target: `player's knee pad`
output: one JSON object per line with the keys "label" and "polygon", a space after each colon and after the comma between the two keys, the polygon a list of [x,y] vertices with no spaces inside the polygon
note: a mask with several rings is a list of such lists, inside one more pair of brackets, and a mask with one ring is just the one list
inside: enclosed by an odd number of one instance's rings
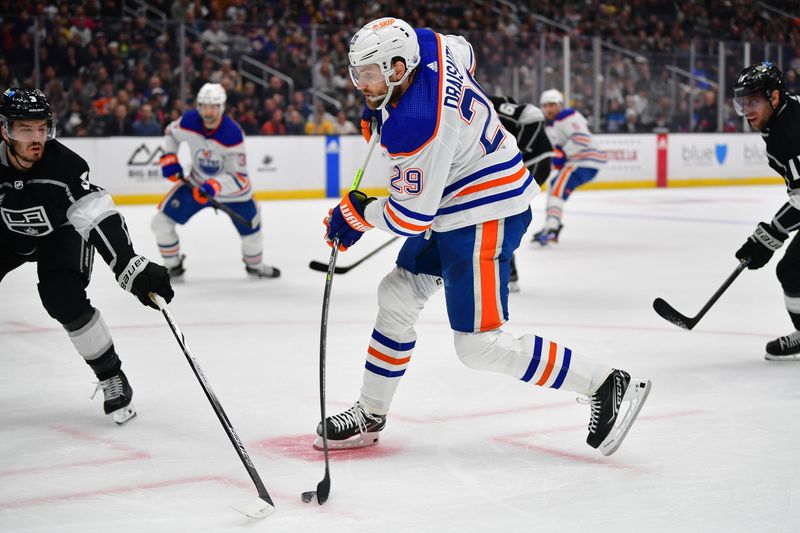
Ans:
{"label": "player's knee pad", "polygon": [[782,286],[784,293],[794,295],[800,294],[800,262],[794,261],[789,257],[785,256],[778,262],[776,269],[777,276]]}
{"label": "player's knee pad", "polygon": [[379,318],[379,323],[388,328],[404,330],[412,326],[416,321],[419,313],[427,301],[438,289],[440,285],[440,279],[426,274],[413,274],[402,268],[396,267],[380,282],[378,290]]}
{"label": "player's knee pad", "polygon": [[152,217],[150,228],[156,236],[157,241],[160,243],[174,242],[178,240],[175,221],[161,211],[159,211]]}
{"label": "player's knee pad", "polygon": [[92,308],[86,295],[84,279],[77,271],[59,270],[46,273],[39,282],[38,291],[43,305],[49,315],[63,325],[73,322],[90,312]]}
{"label": "player's knee pad", "polygon": [[530,357],[533,344],[533,336],[528,335],[518,338],[498,328],[490,331],[473,333],[454,331],[454,343],[456,352],[459,359],[464,365],[472,369],[493,371],[515,376],[519,376],[521,368]]}

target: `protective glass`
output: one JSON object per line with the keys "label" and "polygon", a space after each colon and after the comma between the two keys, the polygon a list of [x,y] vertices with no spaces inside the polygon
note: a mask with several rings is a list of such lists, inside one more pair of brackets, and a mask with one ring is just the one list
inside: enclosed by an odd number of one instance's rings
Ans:
{"label": "protective glass", "polygon": [[358,87],[360,84],[364,86],[386,81],[378,65],[378,64],[373,63],[366,65],[354,66],[350,65],[349,69],[351,80],[354,86]]}
{"label": "protective glass", "polygon": [[45,142],[54,139],[56,135],[56,129],[53,121],[48,121],[44,120],[38,121],[33,120],[13,121],[9,125],[7,121],[3,120],[3,127],[10,139],[21,142]]}
{"label": "protective glass", "polygon": [[735,111],[739,116],[744,116],[751,111],[760,111],[762,107],[770,105],[764,94],[760,93],[752,94],[733,98],[733,102]]}

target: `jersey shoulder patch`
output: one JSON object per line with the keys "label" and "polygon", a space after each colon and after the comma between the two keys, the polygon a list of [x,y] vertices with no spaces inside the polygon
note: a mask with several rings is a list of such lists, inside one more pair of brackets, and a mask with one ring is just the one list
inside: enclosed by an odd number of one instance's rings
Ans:
{"label": "jersey shoulder patch", "polygon": [[435,137],[439,126],[441,103],[441,79],[445,70],[442,64],[442,44],[438,35],[430,29],[416,29],[419,42],[421,59],[414,80],[395,108],[386,108],[389,115],[381,130],[381,143],[391,155],[410,155],[417,152]]}

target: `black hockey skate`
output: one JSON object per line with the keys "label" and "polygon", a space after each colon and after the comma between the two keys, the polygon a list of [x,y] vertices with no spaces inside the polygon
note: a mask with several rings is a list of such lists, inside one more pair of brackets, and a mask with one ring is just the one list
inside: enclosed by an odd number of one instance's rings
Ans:
{"label": "black hockey skate", "polygon": [[537,243],[541,245],[541,246],[545,246],[550,243],[557,244],[559,234],[563,227],[560,223],[557,228],[544,228],[535,234],[532,239],[532,243]]}
{"label": "black hockey skate", "polygon": [[175,266],[171,267],[167,267],[171,283],[183,283],[184,279],[185,269],[183,263],[186,255],[180,255],[179,259],[179,263]]}
{"label": "black hockey skate", "polygon": [[92,397],[93,399],[98,390],[102,390],[104,395],[104,410],[105,414],[110,414],[117,424],[121,425],[136,416],[136,411],[131,403],[132,397],[132,389],[123,371],[119,370],[117,374],[105,380],[99,381]]}
{"label": "black hockey skate", "polygon": [[263,264],[259,264],[252,267],[248,265],[246,267],[246,271],[249,277],[253,279],[272,278],[278,278],[281,274],[280,270],[276,267]]}
{"label": "black hockey skate", "polygon": [[[360,402],[356,402],[353,407],[340,414],[326,418],[328,446],[332,450],[357,448],[377,444],[379,440],[379,433],[386,425],[386,415],[372,414],[363,407]],[[317,428],[318,437],[313,445],[316,450],[323,450],[322,431],[322,424],[320,423]]]}
{"label": "black hockey skate", "polygon": [[766,348],[765,359],[775,361],[800,361],[800,329],[788,335],[781,337],[767,343]]}
{"label": "black hockey skate", "polygon": [[[610,455],[615,452],[624,439],[647,398],[651,387],[650,380],[631,380],[630,375],[624,371],[614,369],[591,398],[584,401],[591,405],[591,416],[588,428],[589,432],[586,442],[594,448],[599,448],[604,455]],[[621,407],[626,407],[623,417],[619,417]],[[622,405],[627,402],[627,406]]]}

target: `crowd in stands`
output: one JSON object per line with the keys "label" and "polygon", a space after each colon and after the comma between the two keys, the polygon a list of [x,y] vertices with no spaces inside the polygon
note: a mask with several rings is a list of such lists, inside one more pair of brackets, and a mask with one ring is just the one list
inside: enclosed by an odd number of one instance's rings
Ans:
{"label": "crowd in stands", "polygon": [[[126,12],[117,0],[0,0],[0,88],[38,84],[50,98],[58,119],[60,136],[161,135],[166,124],[180,116],[192,104],[198,88],[208,80],[224,84],[228,94],[227,110],[249,135],[356,134],[363,101],[352,87],[346,65],[349,36],[365,22],[388,14],[403,18],[413,25],[466,36],[474,46],[478,64],[477,78],[487,92],[515,94],[522,100],[537,102],[541,89],[562,88],[563,64],[562,39],[568,34],[571,45],[571,104],[589,117],[594,111],[593,36],[603,38],[599,131],[615,132],[668,131],[717,131],[718,78],[724,78],[728,103],[731,84],[742,67],[743,41],[753,42],[752,60],[781,57],[789,90],[800,89],[800,19],[787,16],[800,14],[800,0],[781,0],[773,10],[756,0],[703,1],[627,0],[539,1],[528,8],[506,0],[471,0],[460,2],[406,0],[401,3],[384,0],[337,2],[330,0],[149,0],[150,9]],[[736,131],[742,124],[726,103],[723,130]],[[726,68],[721,77],[717,70],[717,42],[726,41]],[[269,67],[264,73],[247,66],[246,57]],[[138,9],[143,3],[128,0],[127,7]],[[688,62],[691,45],[694,63]]]}

